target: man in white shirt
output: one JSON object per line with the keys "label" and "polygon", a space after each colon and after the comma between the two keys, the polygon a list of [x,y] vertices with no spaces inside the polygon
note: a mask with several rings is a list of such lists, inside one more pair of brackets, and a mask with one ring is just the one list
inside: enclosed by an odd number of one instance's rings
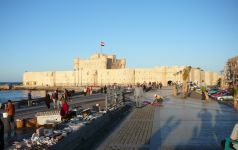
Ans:
{"label": "man in white shirt", "polygon": [[137,85],[137,86],[134,91],[134,99],[136,99],[136,107],[142,108],[141,107],[141,99],[143,96],[143,91],[138,82]]}
{"label": "man in white shirt", "polygon": [[[201,87],[205,87],[207,90],[207,85],[204,81],[203,79],[202,82],[200,85],[201,89],[203,88]],[[205,92],[202,91],[202,100],[206,100]]]}
{"label": "man in white shirt", "polygon": [[[230,137],[231,141],[237,141],[238,137],[238,125],[237,123],[234,127]],[[229,143],[229,147],[233,149],[238,150],[238,144]],[[226,140],[222,140],[224,141],[221,141],[221,146],[223,150],[225,147]]]}

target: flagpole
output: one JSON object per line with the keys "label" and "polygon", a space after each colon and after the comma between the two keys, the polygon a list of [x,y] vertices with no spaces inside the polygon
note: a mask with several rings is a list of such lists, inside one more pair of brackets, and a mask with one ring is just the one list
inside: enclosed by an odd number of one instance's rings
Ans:
{"label": "flagpole", "polygon": [[102,44],[101,46],[101,55],[102,53]]}

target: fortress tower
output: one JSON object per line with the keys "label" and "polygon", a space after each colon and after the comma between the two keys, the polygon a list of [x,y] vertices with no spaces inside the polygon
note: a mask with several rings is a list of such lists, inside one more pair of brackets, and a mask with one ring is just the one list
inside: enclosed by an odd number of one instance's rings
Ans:
{"label": "fortress tower", "polygon": [[[137,83],[161,82],[162,82],[164,86],[171,85],[171,82],[177,82],[181,83],[182,79],[183,69],[188,66],[173,66],[170,68],[167,66],[155,67],[150,69],[126,69],[126,59],[117,59],[115,55],[110,55],[94,53],[89,59],[84,59],[74,58],[74,70],[68,71],[57,71],[35,72],[25,72],[23,75],[23,84],[27,86],[44,86],[48,85],[53,86],[81,86],[102,85],[117,84],[126,85],[130,84],[134,85]],[[190,81],[194,82],[198,84],[203,78],[208,85],[216,85],[218,78],[218,74],[207,71],[202,71],[193,68],[190,74]]]}
{"label": "fortress tower", "polygon": [[126,61],[125,59],[121,59],[121,65],[122,63],[121,69],[125,69]]}
{"label": "fortress tower", "polygon": [[79,70],[79,58],[74,58],[74,70]]}

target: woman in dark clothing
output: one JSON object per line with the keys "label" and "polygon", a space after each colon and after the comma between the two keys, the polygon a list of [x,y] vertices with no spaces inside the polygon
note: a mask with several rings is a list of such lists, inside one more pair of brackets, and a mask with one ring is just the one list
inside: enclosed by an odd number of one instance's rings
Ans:
{"label": "woman in dark clothing", "polygon": [[105,84],[104,91],[106,94],[107,92],[107,88]]}
{"label": "woman in dark clothing", "polygon": [[0,150],[3,150],[4,148],[4,125],[0,117]]}
{"label": "woman in dark clothing", "polygon": [[45,99],[45,102],[48,110],[50,107],[50,96],[47,92]]}
{"label": "woman in dark clothing", "polygon": [[103,86],[101,86],[101,93],[103,93]]}

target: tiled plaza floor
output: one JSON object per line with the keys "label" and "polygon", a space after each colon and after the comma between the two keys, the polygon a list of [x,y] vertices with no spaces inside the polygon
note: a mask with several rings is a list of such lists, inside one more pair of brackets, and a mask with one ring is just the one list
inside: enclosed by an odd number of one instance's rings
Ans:
{"label": "tiled plaza floor", "polygon": [[[173,92],[172,87],[165,87],[160,90],[153,90],[144,94],[143,100],[152,101],[154,100],[154,94],[156,93],[164,97],[163,107],[155,107],[148,105],[142,108],[135,108],[119,126],[115,128],[115,130],[95,149],[104,149],[108,150],[121,149],[127,150],[134,149],[156,150],[160,149],[163,150],[176,149],[180,150],[187,149],[189,150],[194,149],[214,149],[218,150],[221,149],[220,144],[221,141],[230,136],[234,126],[238,121],[238,112],[232,108],[222,104],[216,103],[204,103],[200,101],[196,101],[187,99],[185,100],[172,96]],[[134,99],[132,95],[130,99]]]}

